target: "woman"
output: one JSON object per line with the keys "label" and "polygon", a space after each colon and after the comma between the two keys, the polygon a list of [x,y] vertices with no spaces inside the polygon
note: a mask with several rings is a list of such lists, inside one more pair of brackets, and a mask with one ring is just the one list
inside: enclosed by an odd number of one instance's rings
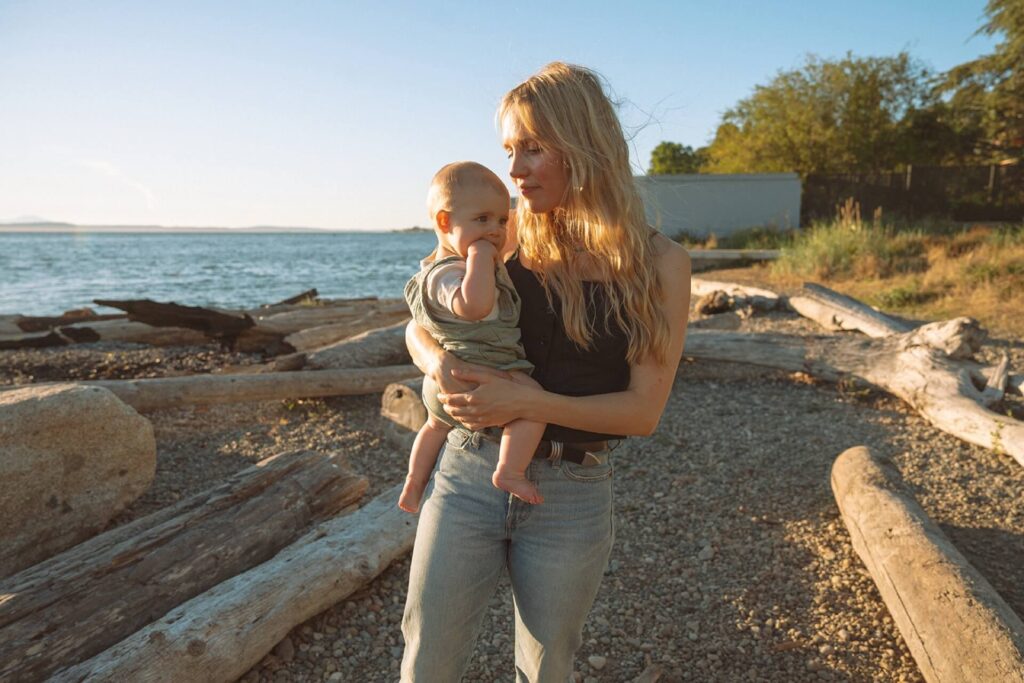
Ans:
{"label": "woman", "polygon": [[[504,96],[499,111],[503,141],[522,200],[515,220],[519,249],[506,265],[522,300],[520,323],[527,357],[536,366],[533,377],[544,389],[512,381],[497,371],[466,364],[440,349],[427,333],[411,323],[406,339],[417,365],[439,383],[446,410],[466,427],[450,432],[420,514],[403,627],[406,643],[401,680],[419,683],[458,682],[468,662],[488,601],[503,570],[508,570],[515,598],[517,681],[564,683],[569,676],[582,631],[609,557],[613,535],[610,449],[619,438],[653,433],[668,398],[683,347],[689,300],[690,259],[682,248],[648,227],[632,175],[622,128],[596,74],[579,66],[554,62]],[[529,506],[490,485],[498,451],[494,429],[518,418],[549,424],[528,473],[546,499],[542,505]]]}

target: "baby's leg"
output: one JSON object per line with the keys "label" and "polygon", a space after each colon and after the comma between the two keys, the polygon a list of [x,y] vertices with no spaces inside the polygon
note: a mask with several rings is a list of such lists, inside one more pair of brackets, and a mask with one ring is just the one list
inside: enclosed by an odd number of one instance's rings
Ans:
{"label": "baby's leg", "polygon": [[[543,434],[546,424],[524,420],[515,420],[505,426],[501,441],[498,465],[491,481],[496,487],[509,492],[528,503],[538,504],[543,502],[543,498],[534,484],[527,479],[525,474]],[[513,380],[520,383],[540,387],[536,382],[523,373],[513,372]]]}
{"label": "baby's leg", "polygon": [[493,485],[514,495],[528,503],[538,504],[543,502],[543,498],[533,483],[527,479],[526,472],[544,432],[546,424],[522,420],[515,420],[505,426],[501,440],[498,465],[492,477]]}
{"label": "baby's leg", "polygon": [[412,513],[418,512],[421,499],[451,426],[434,417],[428,413],[428,419],[417,435],[411,451],[407,478],[399,499],[399,506],[402,510]]}

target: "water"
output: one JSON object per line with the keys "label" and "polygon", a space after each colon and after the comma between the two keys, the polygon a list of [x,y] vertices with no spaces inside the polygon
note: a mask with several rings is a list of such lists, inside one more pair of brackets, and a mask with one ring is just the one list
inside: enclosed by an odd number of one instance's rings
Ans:
{"label": "water", "polygon": [[83,233],[66,234],[28,233],[0,233],[0,314],[56,315],[68,309],[93,306],[92,299],[149,299],[201,306],[247,308],[278,301],[315,287],[323,298],[344,298],[368,296],[401,297],[404,284],[437,242],[432,232],[408,233],[277,233],[273,234]]}

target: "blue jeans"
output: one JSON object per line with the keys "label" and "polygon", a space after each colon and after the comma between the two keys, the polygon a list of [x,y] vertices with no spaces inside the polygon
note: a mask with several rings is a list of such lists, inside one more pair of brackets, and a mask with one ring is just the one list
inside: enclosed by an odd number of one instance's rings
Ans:
{"label": "blue jeans", "polygon": [[613,543],[612,470],[608,451],[597,454],[601,463],[586,467],[559,460],[534,460],[526,475],[536,483],[546,502],[540,505],[528,505],[490,484],[498,456],[498,444],[456,427],[449,434],[421,508],[410,573],[410,583],[403,624],[406,646],[401,671],[402,683],[457,683],[461,678],[473,649],[489,600],[504,569],[508,570],[515,603],[515,664],[518,683],[565,683],[572,671],[574,654],[581,644],[584,623],[595,598]]}

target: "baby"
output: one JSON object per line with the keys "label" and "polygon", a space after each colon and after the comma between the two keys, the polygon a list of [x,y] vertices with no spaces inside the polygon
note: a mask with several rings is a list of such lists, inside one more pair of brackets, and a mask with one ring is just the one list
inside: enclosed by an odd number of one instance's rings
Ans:
{"label": "baby", "polygon": [[[510,203],[508,191],[499,178],[487,168],[474,162],[457,162],[444,166],[433,178],[428,195],[428,207],[439,243],[434,252],[421,262],[421,271],[406,284],[405,294],[415,321],[432,335],[443,348],[465,361],[509,371],[515,382],[538,386],[524,373],[534,368],[525,358],[518,328],[520,301],[500,256],[505,245]],[[423,396],[429,418],[417,435],[411,452],[408,476],[399,500],[400,509],[415,513],[450,429],[458,423],[444,411],[437,397],[438,387],[429,375],[423,382]],[[534,484],[525,477],[526,470],[542,437],[546,425],[517,419],[504,427],[497,467],[491,479],[494,485],[533,505],[544,501]]]}

